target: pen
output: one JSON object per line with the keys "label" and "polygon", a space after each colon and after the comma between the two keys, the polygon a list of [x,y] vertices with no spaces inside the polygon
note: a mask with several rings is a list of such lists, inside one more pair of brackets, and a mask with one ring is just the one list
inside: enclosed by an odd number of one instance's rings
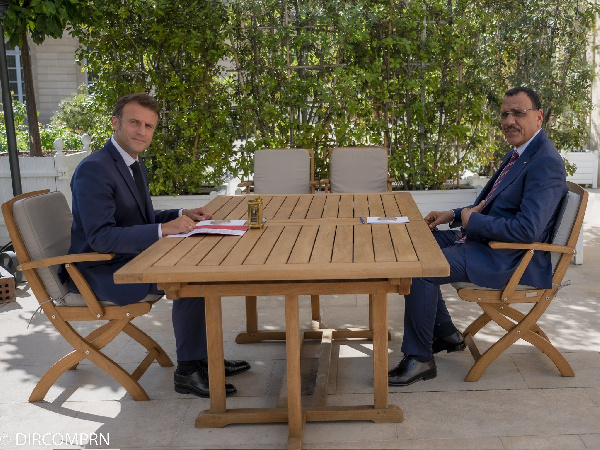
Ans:
{"label": "pen", "polygon": [[362,224],[365,224],[365,220],[361,217],[360,216],[360,220]]}

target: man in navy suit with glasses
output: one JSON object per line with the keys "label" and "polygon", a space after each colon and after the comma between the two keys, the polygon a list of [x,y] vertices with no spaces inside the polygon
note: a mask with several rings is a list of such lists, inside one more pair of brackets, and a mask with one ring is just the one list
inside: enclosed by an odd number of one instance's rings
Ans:
{"label": "man in navy suit with glasses", "polygon": [[[484,188],[473,205],[446,211],[433,211],[424,217],[450,265],[450,277],[412,279],[411,293],[405,296],[404,336],[402,346],[403,358],[398,365],[389,371],[388,380],[390,386],[405,386],[417,381],[435,378],[437,371],[433,355],[444,350],[448,352],[463,350],[465,346],[463,336],[453,324],[440,290],[439,285],[456,282],[470,282],[483,287],[502,289],[521,260],[524,250],[493,250],[487,244],[490,240],[521,243],[550,242],[561,202],[568,190],[565,170],[562,158],[541,128],[543,117],[541,102],[536,92],[527,87],[516,87],[506,92],[501,106],[500,117],[503,134],[512,148],[506,155],[500,167]],[[536,252],[521,279],[521,284],[544,288],[551,288],[552,271],[549,252]],[[450,228],[461,227],[460,230],[436,230],[440,224],[450,224]]]}

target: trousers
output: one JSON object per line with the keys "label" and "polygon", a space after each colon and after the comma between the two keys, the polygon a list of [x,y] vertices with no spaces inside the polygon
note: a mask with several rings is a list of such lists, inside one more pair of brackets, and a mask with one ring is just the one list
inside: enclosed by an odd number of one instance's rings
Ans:
{"label": "trousers", "polygon": [[450,266],[450,275],[445,277],[413,278],[410,294],[405,295],[404,331],[401,351],[406,355],[413,355],[429,359],[433,356],[432,351],[433,336],[444,337],[456,331],[441,292],[440,285],[456,282],[469,281],[466,271],[464,244],[458,244],[454,242],[462,237],[462,232],[453,230],[433,231],[434,236]]}

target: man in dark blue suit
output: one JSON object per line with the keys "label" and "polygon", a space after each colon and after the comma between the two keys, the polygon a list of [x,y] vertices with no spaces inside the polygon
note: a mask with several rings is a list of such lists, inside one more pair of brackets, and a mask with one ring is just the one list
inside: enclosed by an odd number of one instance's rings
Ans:
{"label": "man in dark blue suit", "polygon": [[[114,108],[112,120],[113,136],[102,148],[84,159],[77,168],[71,180],[73,217],[70,253],[96,252],[116,254],[111,261],[76,263],[78,267],[99,300],[124,305],[137,302],[152,294],[164,294],[153,284],[114,284],[113,273],[163,236],[190,232],[197,221],[212,218],[207,208],[155,211],[151,202],[146,169],[139,156],[150,144],[159,119],[160,106],[154,98],[143,92],[120,97]],[[189,393],[202,397],[209,397],[204,298],[183,298],[173,301],[172,315],[178,364],[174,376],[176,392]],[[233,375],[251,369],[247,361],[225,361],[225,375]],[[226,394],[235,394],[236,388],[227,382]],[[75,285],[71,282],[70,289],[77,292]]]}
{"label": "man in dark blue suit", "polygon": [[[445,211],[433,211],[424,217],[450,265],[450,277],[412,279],[411,294],[405,296],[404,336],[402,346],[403,358],[398,365],[389,371],[388,381],[390,386],[405,386],[417,381],[436,377],[437,371],[433,354],[445,350],[449,352],[463,350],[465,346],[463,337],[453,324],[439,288],[442,284],[468,281],[484,287],[502,289],[522,258],[524,250],[493,250],[486,244],[491,240],[523,243],[550,242],[561,201],[568,191],[563,160],[542,129],[543,113],[538,95],[531,88],[517,87],[506,92],[500,114],[502,129],[506,139],[513,147],[505,157],[500,167],[471,206]],[[521,279],[521,284],[550,289],[552,272],[549,252],[536,252]],[[450,230],[437,231],[439,224],[450,224],[451,228],[461,226],[461,231]]]}

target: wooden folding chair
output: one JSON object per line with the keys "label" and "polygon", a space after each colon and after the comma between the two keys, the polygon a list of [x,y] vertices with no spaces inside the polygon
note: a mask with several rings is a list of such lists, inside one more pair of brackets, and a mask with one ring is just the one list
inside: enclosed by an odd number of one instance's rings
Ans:
{"label": "wooden folding chair", "polygon": [[[263,149],[254,152],[254,179],[240,183],[237,187],[244,187],[246,195],[251,193],[251,188],[254,194],[302,194],[315,193],[315,188],[318,183],[314,179],[314,153],[313,149],[291,148],[285,149]],[[285,339],[285,332],[275,333],[271,331],[265,332],[258,329],[257,296],[246,296],[246,333],[242,333],[236,337],[236,343],[243,343],[258,342],[264,340]],[[311,295],[312,322],[315,328],[321,321],[319,295]]]}
{"label": "wooden folding chair", "polygon": [[[583,221],[589,193],[577,185],[568,181],[569,191],[562,203],[552,244],[540,243],[524,244],[500,242],[489,242],[490,247],[497,249],[520,249],[527,250],[518,266],[502,291],[480,287],[470,283],[453,283],[461,299],[475,303],[482,308],[483,313],[469,325],[463,333],[475,362],[464,381],[478,381],[485,370],[494,360],[514,343],[520,339],[527,341],[539,349],[549,357],[563,376],[574,376],[574,372],[564,357],[553,345],[537,323],[550,304],[559,288],[572,258],[576,252],[575,248]],[[535,251],[551,251],[553,273],[552,288],[542,289],[518,284]],[[473,337],[489,322],[495,322],[507,332],[481,355]],[[528,313],[523,313],[510,305],[515,304],[527,304],[533,305]]]}
{"label": "wooden folding chair", "polygon": [[388,161],[388,151],[383,147],[339,147],[330,149],[329,156],[329,178],[319,181],[324,185],[326,193],[358,193],[381,192],[391,192],[394,178],[389,176]]}
{"label": "wooden folding chair", "polygon": [[[69,254],[72,215],[63,193],[45,190],[22,194],[1,205],[4,219],[22,270],[41,308],[60,335],[72,346],[73,350],[55,363],[42,377],[30,395],[29,402],[42,401],[50,388],[66,370],[75,370],[80,361],[87,359],[105,371],[122,385],[134,400],[150,400],[138,381],[155,359],[163,367],[173,366],[171,359],[159,345],[144,332],[130,322],[135,318],[148,313],[153,305],[161,296],[157,295],[149,296],[139,302],[124,306],[98,300],[74,263],[89,261],[101,261],[113,259],[114,254],[87,253],[81,254]],[[131,375],[101,351],[108,344],[118,336],[122,331],[142,345],[149,352]],[[69,322],[76,321],[106,321],[85,337],[77,332]],[[67,283],[61,282],[57,269],[62,263],[82,294],[69,293]]]}

